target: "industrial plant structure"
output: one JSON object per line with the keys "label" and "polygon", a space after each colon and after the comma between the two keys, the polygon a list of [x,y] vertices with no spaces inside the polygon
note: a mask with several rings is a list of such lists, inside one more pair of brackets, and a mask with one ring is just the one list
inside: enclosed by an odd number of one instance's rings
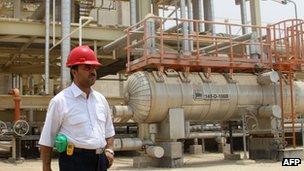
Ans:
{"label": "industrial plant structure", "polygon": [[[103,65],[97,72],[100,80],[95,85],[97,90],[105,94],[112,108],[112,114],[116,128],[115,151],[137,151],[141,153],[132,160],[134,167],[160,166],[171,167],[182,167],[184,151],[194,154],[200,153],[205,150],[206,139],[212,139],[219,144],[219,148],[228,159],[241,157],[233,151],[238,147],[249,152],[249,159],[265,159],[280,160],[286,156],[303,157],[303,149],[299,147],[303,142],[304,86],[303,78],[304,56],[304,21],[299,19],[284,20],[265,26],[261,25],[260,0],[230,0],[239,6],[242,19],[240,23],[218,22],[214,16],[215,9],[213,0],[60,0],[2,0],[0,6],[0,147],[8,152],[12,162],[16,162],[29,153],[38,153],[38,142],[49,100],[63,88],[70,84],[69,70],[65,65],[70,49],[79,45],[89,45],[95,52]],[[234,137],[241,137],[241,143],[234,143]],[[246,22],[249,15],[252,23]],[[245,9],[248,3],[251,10]],[[110,89],[106,89],[104,85],[109,85]]]}

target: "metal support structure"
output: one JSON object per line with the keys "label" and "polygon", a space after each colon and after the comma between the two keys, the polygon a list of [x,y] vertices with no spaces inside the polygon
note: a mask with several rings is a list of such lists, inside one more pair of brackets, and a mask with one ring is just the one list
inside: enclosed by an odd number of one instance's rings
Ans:
{"label": "metal support structure", "polygon": [[50,30],[50,0],[46,0],[45,5],[45,83],[45,94],[49,94],[49,44],[50,38],[49,34]]}

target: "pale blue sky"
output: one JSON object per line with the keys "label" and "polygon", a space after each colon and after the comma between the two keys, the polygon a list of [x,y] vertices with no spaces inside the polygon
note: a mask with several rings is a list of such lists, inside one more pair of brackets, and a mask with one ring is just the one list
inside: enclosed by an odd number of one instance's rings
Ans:
{"label": "pale blue sky", "polygon": [[[261,0],[261,4],[262,22],[263,24],[274,23],[275,23],[279,21],[287,19],[294,18],[294,6],[290,3],[286,4],[288,5],[283,5],[279,3],[270,0],[266,1]],[[236,5],[235,6],[234,0],[214,0],[215,10],[215,18],[218,20],[230,19],[231,22],[240,22],[240,7]],[[298,14],[298,18],[303,19],[304,19],[304,0],[292,0],[297,4]],[[250,20],[250,13],[249,2],[247,2],[248,20]]]}

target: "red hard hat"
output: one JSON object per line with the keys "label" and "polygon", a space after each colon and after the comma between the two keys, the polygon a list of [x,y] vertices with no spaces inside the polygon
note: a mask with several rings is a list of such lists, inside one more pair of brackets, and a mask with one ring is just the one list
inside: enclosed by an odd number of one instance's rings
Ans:
{"label": "red hard hat", "polygon": [[92,50],[87,46],[80,46],[75,48],[70,52],[70,53],[68,58],[66,64],[67,67],[71,67],[75,65],[85,64],[92,65],[101,66],[101,65],[98,61],[96,56],[93,50]]}

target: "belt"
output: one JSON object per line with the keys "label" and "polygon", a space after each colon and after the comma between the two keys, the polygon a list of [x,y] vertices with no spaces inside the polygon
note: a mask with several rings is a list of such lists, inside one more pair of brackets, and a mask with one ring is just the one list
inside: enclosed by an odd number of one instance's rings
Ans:
{"label": "belt", "polygon": [[104,148],[92,149],[87,149],[79,148],[75,147],[74,150],[74,152],[83,152],[87,153],[102,154],[104,152]]}

